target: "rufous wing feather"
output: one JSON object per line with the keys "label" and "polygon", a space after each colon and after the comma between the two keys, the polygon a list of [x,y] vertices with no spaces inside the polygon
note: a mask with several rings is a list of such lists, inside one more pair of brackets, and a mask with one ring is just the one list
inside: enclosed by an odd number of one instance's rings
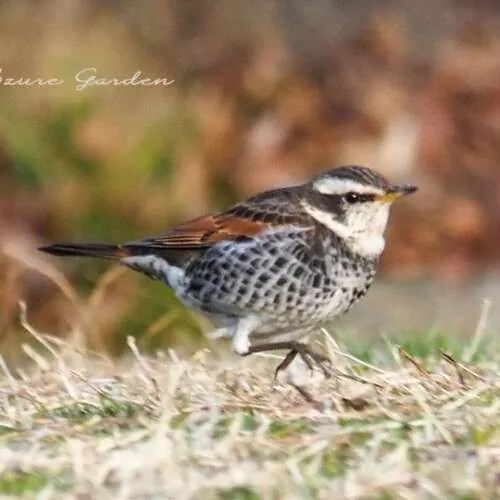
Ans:
{"label": "rufous wing feather", "polygon": [[196,219],[179,226],[173,229],[164,235],[157,237],[147,239],[132,243],[133,246],[140,245],[165,248],[178,249],[195,249],[208,247],[218,242],[226,240],[233,240],[251,238],[256,236],[272,226],[271,224],[258,221],[254,221],[248,218],[233,215],[229,213],[222,213],[220,214],[214,214]]}

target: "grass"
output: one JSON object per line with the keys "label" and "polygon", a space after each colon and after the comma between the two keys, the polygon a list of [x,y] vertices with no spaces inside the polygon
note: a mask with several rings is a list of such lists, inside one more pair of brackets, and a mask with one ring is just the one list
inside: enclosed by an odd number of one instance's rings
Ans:
{"label": "grass", "polygon": [[474,354],[467,347],[450,355],[443,351],[441,336],[421,335],[420,343],[384,344],[362,360],[344,352],[335,342],[326,342],[336,369],[332,379],[311,378],[309,390],[320,404],[308,404],[292,387],[271,378],[277,359],[261,355],[242,360],[201,350],[189,360],[179,359],[173,350],[146,358],[129,337],[129,356],[119,362],[81,351],[59,339],[37,333],[23,316],[22,322],[37,344],[24,346],[25,353],[34,360],[29,368],[12,370],[2,361],[0,384],[0,495],[28,498],[169,498],[184,499],[377,498],[498,498],[500,483],[499,362],[493,349],[481,349],[477,340]]}

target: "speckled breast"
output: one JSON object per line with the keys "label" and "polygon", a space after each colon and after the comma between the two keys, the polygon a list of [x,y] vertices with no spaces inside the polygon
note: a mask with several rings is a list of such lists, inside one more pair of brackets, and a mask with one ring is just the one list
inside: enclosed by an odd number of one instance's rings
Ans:
{"label": "speckled breast", "polygon": [[190,281],[184,295],[201,310],[213,314],[221,314],[239,317],[256,314],[268,328],[299,327],[321,323],[348,310],[350,306],[365,294],[374,277],[377,263],[352,254],[335,235],[312,241],[305,232],[280,232],[246,242],[223,242],[210,248],[199,258],[188,265],[185,272]]}

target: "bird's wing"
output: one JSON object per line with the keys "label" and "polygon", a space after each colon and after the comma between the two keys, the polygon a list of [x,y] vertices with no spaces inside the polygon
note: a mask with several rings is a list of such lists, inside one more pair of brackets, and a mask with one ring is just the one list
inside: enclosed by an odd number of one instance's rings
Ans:
{"label": "bird's wing", "polygon": [[143,244],[150,247],[174,248],[179,249],[195,249],[208,247],[220,241],[255,237],[265,229],[267,224],[257,222],[241,217],[236,217],[226,213],[215,213],[190,221],[171,230],[167,233],[157,237],[147,238],[138,242],[131,243],[135,245]]}
{"label": "bird's wing", "polygon": [[310,217],[302,211],[300,206],[288,189],[268,192],[250,199],[233,207],[227,211],[212,214],[195,219],[179,226],[160,236],[149,238],[124,245],[124,248],[138,248],[184,250],[197,250],[207,248],[221,241],[247,240],[257,238],[265,232],[294,227],[308,229],[313,227]]}

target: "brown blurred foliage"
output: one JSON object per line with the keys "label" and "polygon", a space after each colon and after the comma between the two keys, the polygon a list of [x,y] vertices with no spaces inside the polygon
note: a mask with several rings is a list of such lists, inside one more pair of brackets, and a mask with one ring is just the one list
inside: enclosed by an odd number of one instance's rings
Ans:
{"label": "brown blurred foliage", "polygon": [[[500,232],[500,6],[494,1],[348,2],[317,1],[314,6],[296,1],[219,2],[212,4],[198,0],[154,0],[149,2],[45,1],[19,1],[0,4],[0,64],[2,76],[64,78],[66,84],[51,88],[0,88],[3,113],[0,119],[0,234],[6,254],[0,259],[0,331],[12,336],[19,299],[24,298],[39,323],[54,331],[63,331],[69,324],[96,331],[92,345],[98,348],[107,334],[114,339],[151,324],[167,306],[167,320],[153,328],[155,334],[196,328],[196,320],[170,320],[180,310],[171,297],[151,298],[158,292],[130,273],[113,274],[82,309],[81,296],[90,293],[104,268],[95,263],[56,263],[40,258],[33,250],[38,244],[51,239],[125,240],[164,230],[171,224],[223,206],[263,189],[305,180],[315,172],[337,164],[358,163],[376,168],[395,181],[411,181],[421,186],[419,193],[395,209],[382,269],[406,277],[435,277],[459,282],[498,267]],[[145,76],[176,79],[170,87],[93,88],[77,93],[72,77],[85,67],[96,67],[100,76],[127,78],[139,69]],[[85,292],[76,293],[54,266],[62,268]],[[140,310],[145,321],[124,325],[121,317],[133,315]],[[75,323],[75,316],[92,317],[92,327],[86,319]]]}

